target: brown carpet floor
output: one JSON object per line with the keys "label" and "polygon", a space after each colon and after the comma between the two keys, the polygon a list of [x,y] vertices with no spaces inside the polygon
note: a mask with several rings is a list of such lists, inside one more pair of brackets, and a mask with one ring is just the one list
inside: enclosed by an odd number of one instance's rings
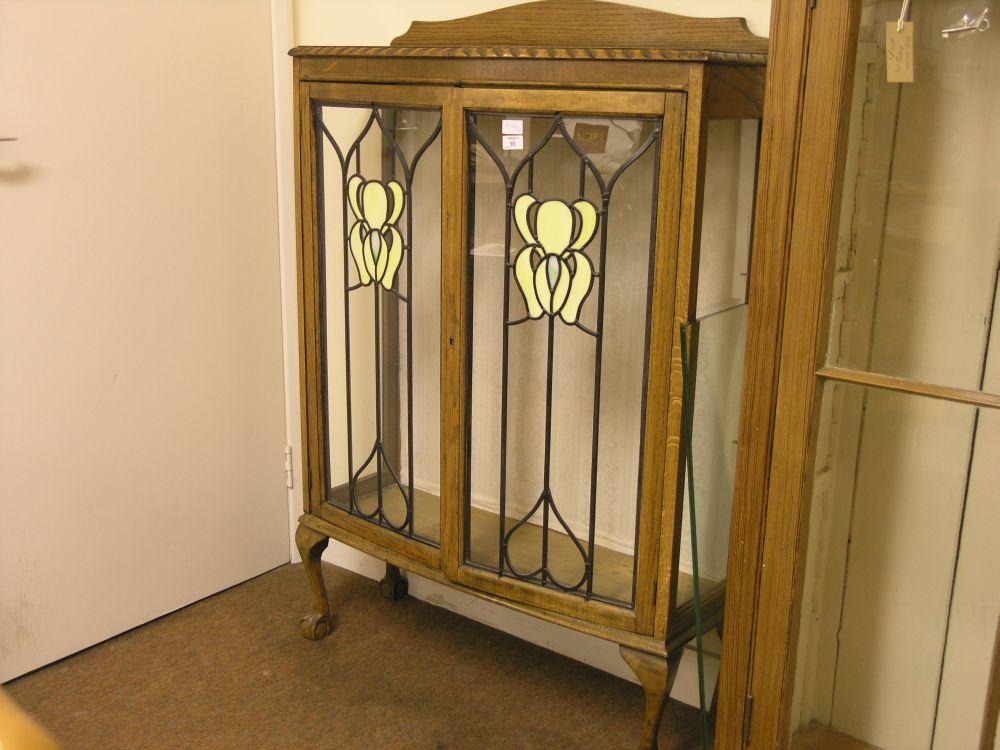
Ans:
{"label": "brown carpet floor", "polygon": [[[308,609],[309,594],[300,565],[287,565],[7,684],[8,691],[70,750],[89,748],[384,748],[479,749],[560,748],[608,750],[637,747],[643,712],[641,688],[447,611],[410,598],[394,603],[381,598],[375,582],[338,568],[325,566],[327,588],[337,613],[334,633],[318,643],[300,637],[297,620]],[[662,750],[698,747],[698,715],[695,709],[670,701],[665,711],[659,742]]]}

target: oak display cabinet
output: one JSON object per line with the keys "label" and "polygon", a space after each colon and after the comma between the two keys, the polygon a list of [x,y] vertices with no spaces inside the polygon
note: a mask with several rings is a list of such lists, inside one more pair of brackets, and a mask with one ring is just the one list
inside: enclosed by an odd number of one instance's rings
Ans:
{"label": "oak display cabinet", "polygon": [[[330,612],[319,559],[330,537],[387,561],[382,593],[396,599],[407,591],[401,568],[497,603],[616,643],[645,689],[647,708],[642,747],[654,747],[659,718],[683,645],[694,636],[693,581],[687,559],[683,415],[692,415],[704,629],[721,624],[741,404],[746,398],[742,374],[749,310],[750,246],[767,41],[749,34],[742,19],[695,19],[591,0],[546,0],[452,21],[415,24],[388,47],[305,47],[295,48],[301,384],[306,505],[296,535],[315,601],[302,626],[304,636],[318,640],[330,631]],[[680,350],[682,326],[689,326],[688,388]]]}

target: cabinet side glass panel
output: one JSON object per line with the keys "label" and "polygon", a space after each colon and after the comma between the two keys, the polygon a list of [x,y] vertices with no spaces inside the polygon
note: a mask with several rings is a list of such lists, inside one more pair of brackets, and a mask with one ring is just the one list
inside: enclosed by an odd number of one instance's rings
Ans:
{"label": "cabinet side glass panel", "polygon": [[[792,747],[856,743],[880,747],[966,748],[978,746],[1000,604],[996,577],[1000,556],[995,534],[1000,522],[1000,411],[826,380],[818,425],[791,719]],[[951,3],[916,3],[911,10],[918,67],[913,83],[886,83],[886,30],[895,28],[900,6],[888,0],[862,0],[831,296],[827,365],[901,377],[900,389],[917,389],[915,381],[987,394],[1000,393],[1000,347],[997,342],[1000,205],[1000,155],[992,140],[1000,113],[995,80],[1000,60],[1000,36],[972,29],[942,35],[942,30],[962,26],[966,9]],[[966,23],[978,18],[982,7],[970,11]]]}
{"label": "cabinet side glass panel", "polygon": [[846,738],[875,747],[977,747],[989,676],[991,651],[1000,606],[995,577],[1000,555],[994,536],[1000,519],[1000,472],[996,458],[1000,445],[1000,411],[830,381],[825,384],[812,486],[813,491],[792,712],[793,747],[821,746]]}
{"label": "cabinet side glass panel", "polygon": [[440,111],[316,102],[312,110],[317,145],[320,287],[327,452],[326,501],[339,509],[397,533],[434,545],[439,544],[440,430],[440,198],[441,192]]}
{"label": "cabinet side glass panel", "polygon": [[649,300],[661,121],[650,118],[569,117],[536,114],[467,112],[469,155],[468,275],[470,330],[469,476],[465,505],[466,563],[553,589],[626,606],[632,605],[648,334]]}
{"label": "cabinet side glass panel", "polygon": [[826,364],[970,390],[981,389],[982,362],[990,343],[990,319],[997,300],[1000,263],[1000,154],[996,135],[1000,126],[1000,98],[996,94],[1000,56],[997,29],[941,35],[941,29],[954,28],[966,12],[975,20],[986,5],[973,9],[947,2],[915,4],[911,15],[919,51],[915,81],[904,84],[886,82],[885,23],[899,18],[899,8],[886,0],[865,0],[859,41],[838,235]]}
{"label": "cabinet side glass panel", "polygon": [[[750,261],[760,122],[754,119],[710,119],[708,129],[695,319],[689,332],[694,383],[691,419],[700,591],[702,597],[725,582],[735,481],[747,326]],[[681,543],[679,559],[677,602],[681,604],[693,598],[693,555],[688,493],[692,491],[685,472]]]}

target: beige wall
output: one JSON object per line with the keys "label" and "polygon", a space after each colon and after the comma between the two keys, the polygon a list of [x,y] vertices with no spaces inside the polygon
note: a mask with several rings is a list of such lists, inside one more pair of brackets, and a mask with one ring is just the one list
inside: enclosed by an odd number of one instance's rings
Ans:
{"label": "beige wall", "polygon": [[124,0],[0,0],[0,134],[21,140],[0,145],[0,678],[8,679],[288,561],[287,501],[283,478],[284,416],[276,209],[270,6],[266,0],[180,0],[166,4]]}
{"label": "beige wall", "polygon": [[[371,0],[367,2],[331,2],[327,0],[293,0],[295,43],[305,45],[384,45],[405,31],[413,20],[432,21],[461,17],[518,4],[507,0],[424,0],[418,4],[398,0]],[[769,27],[770,0],[631,0],[631,5],[680,14],[714,17],[734,16],[745,17],[752,32],[766,37]]]}
{"label": "beige wall", "polygon": [[[481,0],[474,2],[431,0],[417,4],[381,0],[365,3],[332,3],[321,0],[294,0],[294,40],[288,39],[288,44],[362,44],[383,45],[406,30],[412,20],[440,20],[468,15],[510,5],[510,2]],[[635,679],[621,661],[614,646],[606,642],[571,632],[529,617],[519,615],[426,581],[411,577],[410,593],[439,605],[449,608],[629,679]],[[686,0],[640,0],[632,4],[681,14],[746,17],[752,31],[761,35],[767,35],[770,9],[770,0],[719,0],[709,3]],[[370,558],[334,542],[326,557],[339,564],[375,577],[381,575],[381,566]],[[674,694],[689,702],[697,702],[697,686],[693,662],[685,660]],[[717,663],[710,660],[708,675],[711,683],[717,670]]]}

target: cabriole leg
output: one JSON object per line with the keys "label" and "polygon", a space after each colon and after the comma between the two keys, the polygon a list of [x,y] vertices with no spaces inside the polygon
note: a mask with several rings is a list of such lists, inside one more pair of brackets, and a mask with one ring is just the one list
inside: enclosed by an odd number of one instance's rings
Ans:
{"label": "cabriole leg", "polygon": [[313,595],[313,611],[301,620],[300,626],[302,635],[311,640],[320,640],[332,630],[329,602],[323,579],[321,565],[321,556],[329,541],[328,537],[300,523],[296,529],[295,539]]}
{"label": "cabriole leg", "polygon": [[664,706],[675,679],[682,649],[667,657],[659,656],[622,645],[620,651],[622,657],[642,684],[645,695],[645,717],[640,750],[657,750],[657,736]]}
{"label": "cabriole leg", "polygon": [[405,597],[408,592],[408,582],[402,575],[400,570],[397,566],[386,563],[386,572],[384,578],[380,580],[380,591],[383,597],[390,600],[399,600]]}

